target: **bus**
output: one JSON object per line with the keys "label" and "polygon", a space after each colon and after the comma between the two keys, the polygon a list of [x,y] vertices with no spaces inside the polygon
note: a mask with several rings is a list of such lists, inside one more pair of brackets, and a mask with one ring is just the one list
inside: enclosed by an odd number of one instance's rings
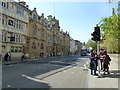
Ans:
{"label": "bus", "polygon": [[81,56],[87,56],[87,49],[82,49],[81,52]]}

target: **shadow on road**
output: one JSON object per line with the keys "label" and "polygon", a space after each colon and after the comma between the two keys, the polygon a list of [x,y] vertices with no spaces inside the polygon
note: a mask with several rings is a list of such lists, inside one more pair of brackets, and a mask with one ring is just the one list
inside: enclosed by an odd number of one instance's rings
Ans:
{"label": "shadow on road", "polygon": [[120,70],[111,70],[109,75],[103,75],[102,79],[103,78],[120,78]]}
{"label": "shadow on road", "polygon": [[[41,82],[42,80],[43,79],[50,76],[60,72],[64,71],[74,66],[75,66],[76,62],[78,62],[82,60],[80,57],[81,56],[71,56],[67,57],[63,57],[59,58],[47,59],[32,61],[24,62],[17,65],[18,64],[11,66],[7,67],[7,64],[3,69],[3,74],[2,72],[3,78],[3,87],[6,88],[9,83],[11,84],[11,87],[9,88],[33,88],[37,87],[44,88],[50,88],[50,86],[46,83]],[[36,76],[40,76],[42,75],[45,74],[42,78],[36,78]],[[28,78],[24,77],[21,77],[21,74],[23,74],[27,76],[28,76]],[[87,56],[81,58],[83,58],[83,61],[87,58],[89,57]],[[1,89],[3,90],[7,90],[8,89]],[[71,66],[71,67],[67,67],[67,66]],[[48,74],[46,75],[47,72],[48,73],[50,74]],[[53,73],[50,73],[48,72],[52,72]],[[56,72],[53,72],[54,70]],[[19,89],[22,90],[24,89]],[[65,68],[66,67],[68,68]],[[6,74],[7,73],[9,74]]]}
{"label": "shadow on road", "polygon": [[[49,89],[50,87],[49,84],[40,80],[31,77],[31,78],[30,77],[29,78],[28,77],[22,77],[22,78],[21,77],[19,81],[16,79],[16,82],[14,81],[13,82],[9,82],[9,85],[6,86],[6,85],[4,85],[2,87],[5,87],[2,90],[14,90],[15,89],[16,90],[17,89],[17,90],[24,90],[24,88],[46,88]],[[3,85],[5,81],[3,81]],[[23,89],[21,89],[22,87]],[[15,82],[15,83],[14,82]],[[19,88],[20,88],[20,89]],[[25,90],[26,90],[26,89]],[[27,90],[28,90],[28,89]]]}

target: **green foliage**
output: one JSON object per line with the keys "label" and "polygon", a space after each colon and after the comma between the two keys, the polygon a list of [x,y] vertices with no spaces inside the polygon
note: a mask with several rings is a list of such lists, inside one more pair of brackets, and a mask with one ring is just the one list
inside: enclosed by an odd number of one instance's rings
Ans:
{"label": "green foliage", "polygon": [[85,46],[88,48],[92,47],[90,48],[94,49],[97,49],[97,43],[91,40],[88,40],[88,41]]}
{"label": "green foliage", "polygon": [[119,45],[118,42],[120,39],[120,29],[119,25],[120,23],[118,19],[119,17],[118,13],[114,12],[113,14],[112,12],[112,16],[103,18],[100,22],[101,23],[100,28],[101,26],[101,35],[103,38],[103,40],[100,46],[105,48],[108,50],[106,51],[113,52],[117,52],[115,53],[120,52],[118,46]]}

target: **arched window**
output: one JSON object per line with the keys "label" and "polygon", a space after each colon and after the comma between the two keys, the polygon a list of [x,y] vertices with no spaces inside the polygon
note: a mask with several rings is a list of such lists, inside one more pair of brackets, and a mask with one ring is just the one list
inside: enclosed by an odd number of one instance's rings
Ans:
{"label": "arched window", "polygon": [[33,29],[33,35],[36,35],[37,33],[37,26],[38,25],[34,24]]}
{"label": "arched window", "polygon": [[35,27],[33,27],[33,35],[36,35],[37,31],[37,28]]}
{"label": "arched window", "polygon": [[32,49],[36,49],[36,43],[34,41],[32,44]]}
{"label": "arched window", "polygon": [[41,49],[44,49],[44,46],[42,42],[41,47]]}

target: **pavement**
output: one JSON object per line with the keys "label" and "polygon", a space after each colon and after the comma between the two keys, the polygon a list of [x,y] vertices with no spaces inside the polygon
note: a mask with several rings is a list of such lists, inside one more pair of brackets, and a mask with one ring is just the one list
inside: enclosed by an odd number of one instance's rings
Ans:
{"label": "pavement", "polygon": [[117,60],[119,59],[115,60],[113,59],[117,59],[113,57],[112,56],[112,60],[110,64],[110,75],[103,75],[103,73],[101,70],[100,74],[101,72],[101,77],[99,78],[98,76],[94,76],[90,74],[90,69],[89,72],[89,76],[88,74],[89,79],[88,84],[88,88],[117,88],[117,90],[119,89],[119,87],[118,83],[119,85],[118,81],[120,78],[120,69],[118,69],[118,67],[119,65]]}

